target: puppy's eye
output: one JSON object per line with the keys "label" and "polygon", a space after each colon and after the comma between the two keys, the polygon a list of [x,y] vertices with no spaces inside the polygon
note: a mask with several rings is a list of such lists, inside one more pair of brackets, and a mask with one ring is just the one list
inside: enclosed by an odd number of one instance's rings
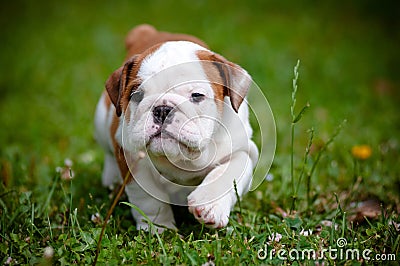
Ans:
{"label": "puppy's eye", "polygon": [[198,103],[199,102],[203,101],[205,99],[205,95],[200,93],[199,93],[195,92],[197,93],[192,93],[191,96],[191,101],[194,102]]}
{"label": "puppy's eye", "polygon": [[130,99],[133,100],[133,101],[138,103],[139,102],[143,99],[144,95],[144,94],[143,90],[136,90],[131,92]]}

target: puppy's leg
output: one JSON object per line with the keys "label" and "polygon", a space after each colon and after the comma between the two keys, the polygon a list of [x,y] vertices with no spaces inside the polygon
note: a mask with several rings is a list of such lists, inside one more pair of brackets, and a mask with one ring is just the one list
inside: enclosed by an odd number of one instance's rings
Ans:
{"label": "puppy's leg", "polygon": [[226,226],[229,220],[230,212],[236,202],[237,198],[234,188],[234,180],[235,180],[239,196],[241,196],[249,190],[251,183],[253,164],[247,152],[238,152],[233,154],[230,161],[220,165],[215,168],[208,174],[204,180],[188,197],[189,210],[199,222],[203,223],[212,228],[220,228]]}
{"label": "puppy's leg", "polygon": [[102,174],[102,185],[109,188],[112,187],[114,184],[121,183],[122,178],[121,180],[120,171],[117,162],[115,158],[112,154],[106,152],[105,155],[104,162],[104,166]]}
{"label": "puppy's leg", "polygon": [[[139,186],[137,182],[134,181],[126,185],[125,190],[130,202],[136,206],[143,211],[152,223],[164,226],[172,229],[176,229],[175,222],[173,214],[172,209],[169,204],[162,202],[150,195]],[[140,229],[149,230],[149,225],[144,218],[139,212],[132,208],[132,213],[135,220],[137,224],[136,226],[138,230]],[[162,232],[164,228],[157,228],[158,232]]]}

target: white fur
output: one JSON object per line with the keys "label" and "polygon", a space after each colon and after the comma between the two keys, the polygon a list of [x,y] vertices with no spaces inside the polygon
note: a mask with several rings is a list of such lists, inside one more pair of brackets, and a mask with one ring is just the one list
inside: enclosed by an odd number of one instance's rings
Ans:
{"label": "white fur", "polygon": [[[203,47],[188,41],[175,41],[165,43],[159,47],[156,51],[143,60],[142,64],[138,73],[138,76],[144,81],[149,78],[158,73],[173,66],[177,66],[189,62],[197,61],[199,60],[196,55],[196,52],[202,50],[208,50]],[[182,78],[187,81],[187,76],[180,74],[172,77],[168,81],[175,83],[180,83]],[[201,69],[198,69],[196,75],[199,78],[205,78],[204,73]],[[187,73],[194,69],[180,69]],[[160,85],[164,86],[169,84],[161,83]],[[195,80],[197,78],[190,73]],[[163,80],[164,83],[167,80]]]}
{"label": "white fur", "polygon": [[[126,186],[126,192],[131,203],[137,205],[154,223],[175,229],[175,223],[169,203],[187,205],[191,213],[201,222],[217,229],[227,225],[230,212],[236,202],[236,195],[232,185],[236,182],[239,196],[247,192],[251,184],[252,172],[258,158],[258,149],[251,140],[252,131],[248,119],[248,105],[244,102],[240,107],[238,113],[233,112],[229,98],[225,98],[223,113],[219,112],[214,100],[214,91],[195,52],[206,49],[191,42],[166,42],[160,48],[143,60],[137,76],[143,81],[140,87],[144,92],[144,99],[139,103],[130,102],[130,118],[125,117],[127,111],[122,114],[119,127],[115,137],[117,141],[124,149],[129,164],[136,164],[133,170],[134,181]],[[105,166],[103,173],[103,185],[110,185],[111,180],[110,175],[118,177],[116,160],[109,153],[112,147],[110,134],[111,114],[116,110],[112,107],[106,112],[103,96],[97,106],[95,123],[97,139],[106,151]],[[172,122],[162,126],[167,133],[158,139],[149,138],[160,129],[160,125],[154,123],[152,113],[154,107],[159,105],[173,106],[174,110]],[[205,95],[206,99],[199,103],[190,102],[190,96],[194,91]],[[133,210],[132,212],[139,228],[148,228],[141,215]],[[136,154],[141,151],[150,152],[141,160],[137,160]]]}

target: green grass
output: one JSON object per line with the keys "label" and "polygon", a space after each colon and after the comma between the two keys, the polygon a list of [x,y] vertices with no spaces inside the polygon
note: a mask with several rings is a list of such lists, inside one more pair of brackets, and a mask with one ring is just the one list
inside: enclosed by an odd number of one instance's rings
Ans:
{"label": "green grass", "polygon": [[[257,254],[269,241],[268,250],[336,248],[339,237],[347,238],[347,248],[368,249],[374,254],[395,254],[400,260],[400,236],[393,223],[400,223],[400,167],[398,162],[400,146],[400,119],[398,110],[400,81],[398,73],[400,57],[399,42],[398,4],[393,1],[355,1],[351,4],[327,0],[323,3],[280,1],[195,1],[140,1],[100,1],[89,3],[83,1],[55,2],[12,1],[2,5],[0,12],[1,45],[0,88],[0,264],[92,264],[102,225],[91,221],[91,216],[97,212],[104,218],[111,204],[108,191],[101,186],[102,152],[93,139],[93,112],[107,77],[121,64],[124,57],[123,38],[130,28],[141,23],[151,23],[161,30],[190,33],[204,39],[212,49],[247,69],[269,100],[277,125],[277,151],[271,170],[273,180],[264,182],[257,190],[246,195],[232,213],[228,228],[211,231],[186,218],[178,233],[167,231],[158,237],[135,229],[128,205],[118,204],[106,229],[98,262],[105,264],[203,264],[210,261],[216,264],[314,264],[305,260],[281,260],[275,255],[272,259],[258,260]],[[311,106],[295,126],[291,145],[291,101],[293,68],[300,58],[296,115],[308,101]],[[381,204],[367,220],[361,217],[368,214],[364,208],[355,219],[353,206],[361,201]],[[75,176],[71,181],[63,180],[55,168],[64,166],[65,158],[72,159]],[[371,158],[359,161],[351,153],[351,147],[366,143],[372,150]],[[326,145],[344,119],[348,120],[332,143]],[[346,260],[326,258],[326,264],[344,264]],[[278,243],[268,240],[274,232],[283,235]],[[55,250],[52,256],[45,256],[46,246]],[[301,229],[314,231],[311,236],[303,236]],[[297,198],[293,206],[293,194]]]}

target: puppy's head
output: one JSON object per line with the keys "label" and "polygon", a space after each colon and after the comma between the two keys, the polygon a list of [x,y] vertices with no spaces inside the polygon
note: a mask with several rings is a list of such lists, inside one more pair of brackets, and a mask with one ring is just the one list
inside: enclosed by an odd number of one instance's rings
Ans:
{"label": "puppy's head", "polygon": [[177,159],[194,159],[209,143],[220,124],[225,108],[231,108],[237,112],[248,90],[251,80],[249,76],[243,69],[199,45],[185,41],[172,41],[154,46],[140,54],[135,55],[128,59],[123,66],[116,70],[106,82],[106,88],[110,98],[115,107],[117,116],[121,117],[122,134],[124,148],[133,152],[146,149],[153,155],[173,156]]}

